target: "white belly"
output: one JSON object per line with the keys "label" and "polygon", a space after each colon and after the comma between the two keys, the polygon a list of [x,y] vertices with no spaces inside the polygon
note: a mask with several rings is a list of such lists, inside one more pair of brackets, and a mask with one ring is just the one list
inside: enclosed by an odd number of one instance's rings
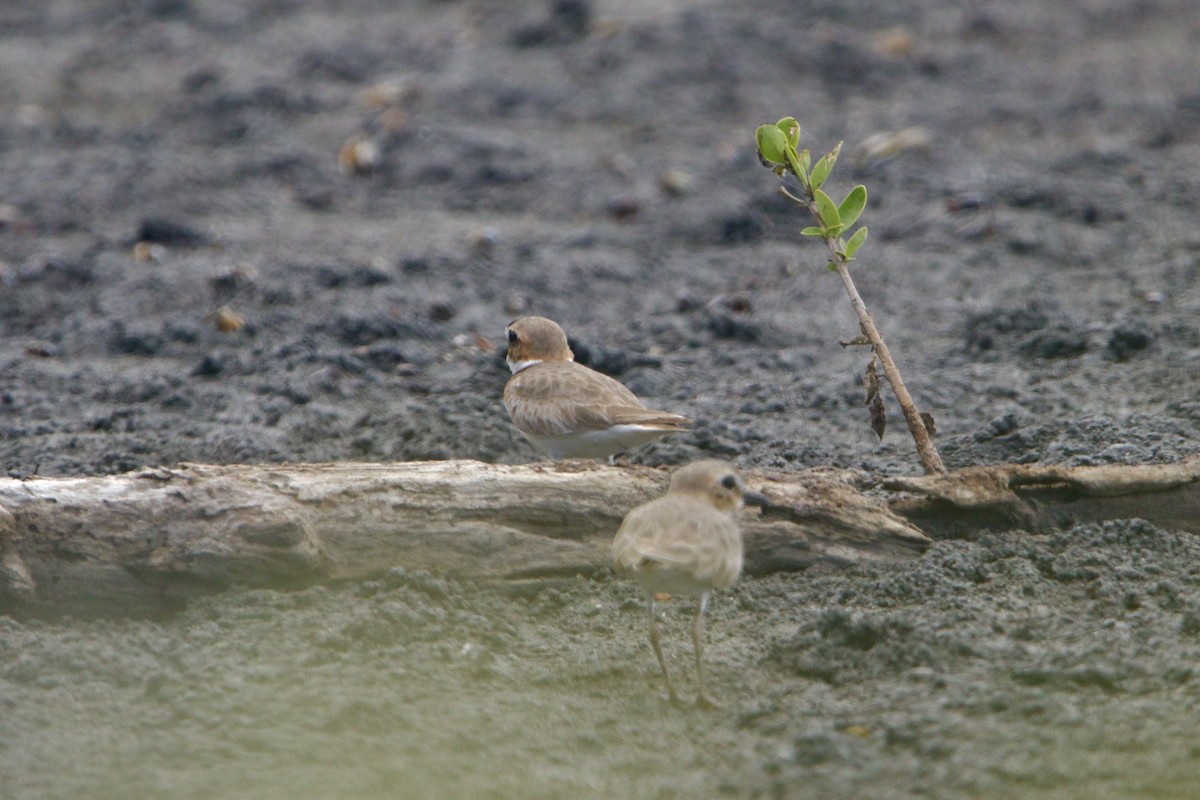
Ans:
{"label": "white belly", "polygon": [[600,458],[609,456],[657,439],[669,432],[661,429],[636,425],[616,425],[604,430],[579,432],[568,434],[547,436],[522,432],[533,445],[556,459],[569,458]]}

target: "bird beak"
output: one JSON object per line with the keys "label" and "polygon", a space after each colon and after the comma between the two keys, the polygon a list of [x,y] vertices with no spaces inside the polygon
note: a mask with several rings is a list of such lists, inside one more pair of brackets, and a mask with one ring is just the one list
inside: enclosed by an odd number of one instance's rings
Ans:
{"label": "bird beak", "polygon": [[760,507],[768,507],[772,505],[771,501],[764,495],[760,493],[751,491],[745,491],[743,496],[745,504]]}

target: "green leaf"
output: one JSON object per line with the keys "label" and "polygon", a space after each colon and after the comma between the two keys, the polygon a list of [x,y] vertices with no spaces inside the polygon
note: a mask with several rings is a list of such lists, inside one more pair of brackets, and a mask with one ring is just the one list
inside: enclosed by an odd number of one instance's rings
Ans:
{"label": "green leaf", "polygon": [[800,161],[806,173],[811,169],[811,153],[807,148],[800,152]]}
{"label": "green leaf", "polygon": [[799,123],[792,117],[785,117],[777,122],[776,125],[785,135],[788,146],[794,149],[798,146],[801,130]]}
{"label": "green leaf", "polygon": [[806,236],[813,236],[822,237],[826,234],[823,228],[816,226],[810,226],[805,228],[801,231],[801,235]]}
{"label": "green leaf", "polygon": [[833,272],[837,271],[837,265],[833,261],[829,261],[826,266],[829,271]]}
{"label": "green leaf", "polygon": [[845,254],[848,259],[853,258],[855,253],[867,239],[867,227],[863,226],[856,231],[846,244],[845,249]]}
{"label": "green leaf", "polygon": [[810,179],[814,188],[819,188],[824,182],[828,176],[832,166],[827,156],[819,159],[813,167],[810,174]]}
{"label": "green leaf", "polygon": [[867,196],[866,188],[862,185],[858,185],[851,190],[838,208],[840,220],[847,228],[856,222],[865,207]]}
{"label": "green leaf", "polygon": [[763,125],[756,130],[756,138],[759,154],[765,161],[775,164],[785,163],[785,152],[787,148],[787,139],[783,131],[773,125]]}
{"label": "green leaf", "polygon": [[837,207],[829,196],[819,189],[815,189],[814,194],[814,200],[817,212],[822,224],[826,228],[833,228],[841,224],[839,213]]}
{"label": "green leaf", "polygon": [[785,150],[785,155],[788,165],[801,182],[802,184],[807,185],[807,172],[802,167],[797,156],[795,149],[788,146]]}
{"label": "green leaf", "polygon": [[823,184],[835,165],[843,143],[839,142],[835,148],[820,159],[812,169],[810,179],[814,189],[818,188]]}

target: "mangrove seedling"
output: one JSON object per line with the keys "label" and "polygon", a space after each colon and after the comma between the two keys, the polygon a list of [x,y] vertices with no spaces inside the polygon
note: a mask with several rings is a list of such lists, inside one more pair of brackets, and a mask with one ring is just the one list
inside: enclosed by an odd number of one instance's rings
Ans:
{"label": "mangrove seedling", "polygon": [[829,256],[827,268],[839,275],[858,319],[863,338],[847,344],[867,344],[873,349],[873,357],[864,378],[872,429],[882,438],[886,423],[876,362],[880,365],[898,403],[914,440],[922,466],[928,474],[945,473],[946,469],[932,441],[933,419],[931,415],[918,411],[902,380],[901,374],[850,275],[849,266],[867,238],[867,226],[851,231],[866,206],[867,191],[864,185],[854,186],[840,203],[833,200],[822,188],[836,163],[842,147],[841,143],[813,163],[810,150],[799,148],[801,127],[793,117],[787,117],[772,125],[761,125],[756,132],[759,160],[781,178],[790,173],[799,182],[799,193],[794,193],[781,184],[780,192],[808,212],[816,224],[803,228],[801,234],[824,240]]}

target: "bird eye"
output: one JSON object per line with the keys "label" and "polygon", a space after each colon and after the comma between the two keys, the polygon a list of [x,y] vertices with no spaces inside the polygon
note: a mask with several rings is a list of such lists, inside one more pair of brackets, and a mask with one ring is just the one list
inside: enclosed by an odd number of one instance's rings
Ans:
{"label": "bird eye", "polygon": [[720,482],[723,487],[729,490],[734,490],[737,486],[737,478],[731,474],[725,476]]}
{"label": "bird eye", "polygon": [[509,329],[507,332],[507,336],[509,344],[514,344],[518,342],[519,338],[515,331]]}

